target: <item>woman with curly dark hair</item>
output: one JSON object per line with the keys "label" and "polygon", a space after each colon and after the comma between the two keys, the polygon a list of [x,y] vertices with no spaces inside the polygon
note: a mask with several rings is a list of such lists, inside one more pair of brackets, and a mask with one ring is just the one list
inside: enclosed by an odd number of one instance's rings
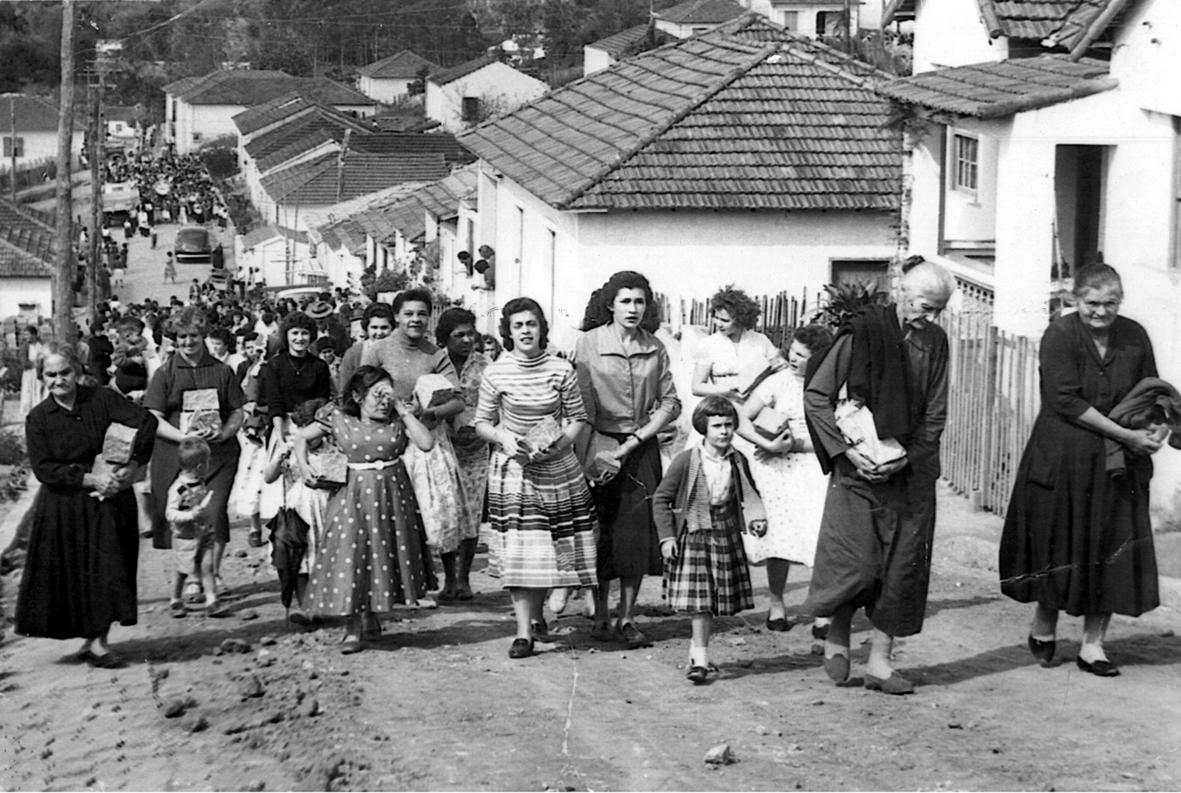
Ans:
{"label": "woman with curly dark hair", "polygon": [[330,437],[348,457],[347,482],[329,500],[324,536],[309,577],[308,590],[312,608],[316,615],[347,618],[341,653],[361,652],[367,639],[380,632],[377,615],[391,612],[397,604],[415,605],[436,584],[426,545],[426,537],[413,486],[402,456],[410,442],[424,452],[434,447],[431,433],[396,396],[390,375],[380,367],[360,366],[343,393],[344,406],[296,433],[293,455],[310,483],[316,478],[309,472],[307,443]]}
{"label": "woman with curly dark hair", "polygon": [[[462,308],[448,308],[439,317],[435,331],[437,345],[446,351],[459,377],[458,391],[464,402],[464,410],[445,423],[454,450],[464,497],[474,521],[482,514],[488,481],[489,451],[487,443],[476,434],[474,422],[482,377],[489,361],[476,346],[480,336],[475,329],[476,318],[472,312]],[[460,541],[458,551],[440,555],[447,578],[455,582],[455,596],[457,600],[471,600],[473,596],[469,578],[478,537],[466,537]]]}
{"label": "woman with curly dark hair", "polygon": [[[620,444],[611,454],[621,468],[613,478],[591,489],[598,511],[600,531],[597,547],[597,593],[594,636],[603,639],[618,638],[634,649],[648,643],[632,619],[643,575],[662,575],[663,568],[650,501],[663,473],[657,434],[678,417],[681,411],[665,346],[644,326],[660,319],[654,312],[652,287],[640,273],[624,270],[613,275],[602,288],[593,293],[585,314],[584,333],[576,344],[574,359],[583,400],[593,432]],[[620,579],[619,617],[613,631],[608,621],[608,595],[611,580]]]}
{"label": "woman with curly dark hair", "polygon": [[[764,334],[753,330],[761,310],[757,303],[743,291],[729,284],[714,294],[710,301],[710,311],[714,332],[703,341],[697,352],[691,391],[695,396],[722,395],[739,407],[745,397],[737,388],[738,374],[747,368],[763,364],[771,366],[780,354],[773,344]],[[740,450],[746,453],[751,450],[740,446]]]}
{"label": "woman with curly dark hair", "polygon": [[316,322],[304,312],[294,311],[285,315],[280,325],[281,351],[268,360],[264,370],[265,383],[264,391],[276,441],[287,441],[290,412],[298,405],[310,399],[330,399],[332,395],[331,373],[328,364],[309,352],[317,333]]}

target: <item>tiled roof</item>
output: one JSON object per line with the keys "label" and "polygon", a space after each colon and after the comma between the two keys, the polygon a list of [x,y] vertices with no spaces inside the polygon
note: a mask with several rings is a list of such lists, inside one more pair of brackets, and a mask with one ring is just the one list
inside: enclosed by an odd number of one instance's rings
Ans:
{"label": "tiled roof", "polygon": [[8,201],[0,200],[0,277],[51,277],[56,264],[56,229]]}
{"label": "tiled roof", "polygon": [[374,101],[353,88],[322,77],[305,78],[291,76],[279,70],[219,70],[198,78],[185,78],[166,85],[162,90],[192,105],[237,105],[249,107],[270,102],[278,95],[297,90],[309,100],[330,105],[373,105]]}
{"label": "tiled roof", "polygon": [[644,23],[606,37],[587,45],[587,46],[607,53],[613,57],[618,58],[645,38],[650,27],[649,23]]}
{"label": "tiled roof", "polygon": [[459,138],[470,150],[545,202],[562,209],[627,208],[792,209],[896,209],[899,204],[902,156],[900,135],[886,127],[892,108],[871,90],[871,82],[890,77],[820,44],[790,34],[752,13],[715,30],[638,55],[561,88],[504,117],[483,124]]}
{"label": "tiled roof", "polygon": [[245,145],[245,150],[248,155],[258,161],[321,132],[328,134],[333,140],[342,141],[346,128],[358,133],[372,132],[373,128],[365,122],[325,107],[317,107],[315,111],[294,117],[287,122],[259,135]]}
{"label": "tiled roof", "polygon": [[475,72],[499,60],[493,55],[486,55],[446,69],[439,70],[428,77],[429,81],[441,86],[449,83]]}
{"label": "tiled roof", "polygon": [[306,113],[316,105],[307,99],[298,91],[289,91],[261,104],[250,107],[232,116],[232,120],[241,134],[247,135],[272,124],[300,113]]}
{"label": "tiled roof", "polygon": [[[1127,0],[977,0],[980,14],[990,36],[1042,41],[1072,50],[1084,48],[1101,35],[1113,19],[1103,16],[1107,10],[1117,11],[1124,6]],[[888,0],[883,12],[882,24],[914,19],[916,11],[916,0]]]}
{"label": "tiled roof", "polygon": [[457,171],[446,178],[420,188],[409,195],[378,209],[383,217],[383,221],[388,227],[384,234],[369,233],[383,243],[392,243],[398,231],[407,239],[413,241],[425,234],[425,213],[430,212],[442,221],[457,217],[460,201],[473,197],[476,191],[477,175],[475,167],[468,167]]}
{"label": "tiled roof", "polygon": [[747,9],[732,0],[686,0],[688,1],[653,13],[660,20],[682,25],[703,24],[720,24],[736,18],[746,13]]}
{"label": "tiled roof", "polygon": [[[58,118],[59,110],[57,101],[51,98],[15,93],[0,94],[0,130],[7,134],[11,128],[10,121],[14,112],[17,132],[56,132],[58,128]],[[82,129],[82,125],[75,120],[74,129]]]}
{"label": "tiled roof", "polygon": [[333,144],[333,150],[339,150],[336,137],[325,129],[313,129],[289,143],[257,159],[256,166],[259,173],[263,174],[296,158],[327,144]]}
{"label": "tiled roof", "polygon": [[1110,66],[1106,62],[1085,58],[1075,62],[1062,55],[1044,55],[1034,58],[985,63],[938,70],[892,81],[877,87],[881,94],[903,103],[963,116],[998,118],[1067,101],[1114,88],[1118,83],[1108,76]]}
{"label": "tiled roof", "polygon": [[[136,106],[122,106],[104,105],[102,109],[103,118],[107,121],[114,121],[135,122],[138,114]],[[2,107],[3,102],[0,102],[0,107]]]}
{"label": "tiled roof", "polygon": [[243,236],[242,241],[243,250],[248,250],[265,241],[281,236],[277,227],[271,223],[252,230]]}
{"label": "tiled roof", "polygon": [[448,163],[469,163],[474,161],[475,157],[457,141],[454,135],[447,133],[383,132],[363,135],[354,135],[350,141],[350,147],[360,152],[398,156],[404,154],[440,152]]}
{"label": "tiled roof", "polygon": [[362,76],[380,79],[384,78],[393,79],[416,79],[419,70],[424,67],[431,71],[437,71],[440,67],[410,50],[402,50],[397,53],[360,68],[357,72]]}
{"label": "tiled roof", "polygon": [[[1108,7],[1121,7],[1127,0],[979,0],[981,14],[992,37],[1006,36],[1019,39],[1050,40],[1055,44],[1071,49],[1087,37]],[[1089,37],[1093,39],[1103,31],[1099,30]]]}
{"label": "tiled roof", "polygon": [[283,204],[299,203],[310,206],[332,205],[403,183],[435,181],[447,175],[448,170],[441,153],[422,154],[393,157],[350,151],[344,155],[343,172],[338,165],[339,157],[337,153],[328,153],[317,158],[293,165],[262,177],[260,184],[272,199]]}

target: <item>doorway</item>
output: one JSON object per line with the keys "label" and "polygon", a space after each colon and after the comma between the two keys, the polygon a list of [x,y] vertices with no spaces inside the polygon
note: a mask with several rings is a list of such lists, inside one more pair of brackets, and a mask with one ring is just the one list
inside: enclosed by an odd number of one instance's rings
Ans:
{"label": "doorway", "polygon": [[1102,261],[1102,228],[1104,180],[1108,147],[1085,145],[1058,145],[1056,149],[1055,176],[1056,211],[1054,263],[1051,276],[1054,280],[1069,278],[1081,267]]}

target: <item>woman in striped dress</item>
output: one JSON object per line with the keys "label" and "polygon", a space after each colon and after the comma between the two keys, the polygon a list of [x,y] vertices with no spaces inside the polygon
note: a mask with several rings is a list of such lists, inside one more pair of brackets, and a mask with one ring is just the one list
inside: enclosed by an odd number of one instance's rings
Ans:
{"label": "woman in striped dress", "polygon": [[511,593],[518,631],[508,654],[514,659],[532,655],[534,640],[543,634],[542,606],[548,590],[555,587],[593,586],[596,582],[596,519],[591,495],[572,447],[587,418],[572,364],[545,352],[549,327],[540,305],[527,297],[508,301],[503,310],[499,329],[507,353],[485,368],[475,420],[476,433],[493,446],[488,485],[489,516],[493,531],[500,533],[501,583]]}

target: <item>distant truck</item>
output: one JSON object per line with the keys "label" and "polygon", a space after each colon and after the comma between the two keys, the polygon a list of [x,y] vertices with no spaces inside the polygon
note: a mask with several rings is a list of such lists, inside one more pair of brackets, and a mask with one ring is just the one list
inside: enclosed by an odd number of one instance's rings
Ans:
{"label": "distant truck", "polygon": [[108,182],[103,184],[102,200],[103,212],[108,216],[120,213],[130,213],[135,207],[139,199],[137,184],[133,181],[125,182]]}

